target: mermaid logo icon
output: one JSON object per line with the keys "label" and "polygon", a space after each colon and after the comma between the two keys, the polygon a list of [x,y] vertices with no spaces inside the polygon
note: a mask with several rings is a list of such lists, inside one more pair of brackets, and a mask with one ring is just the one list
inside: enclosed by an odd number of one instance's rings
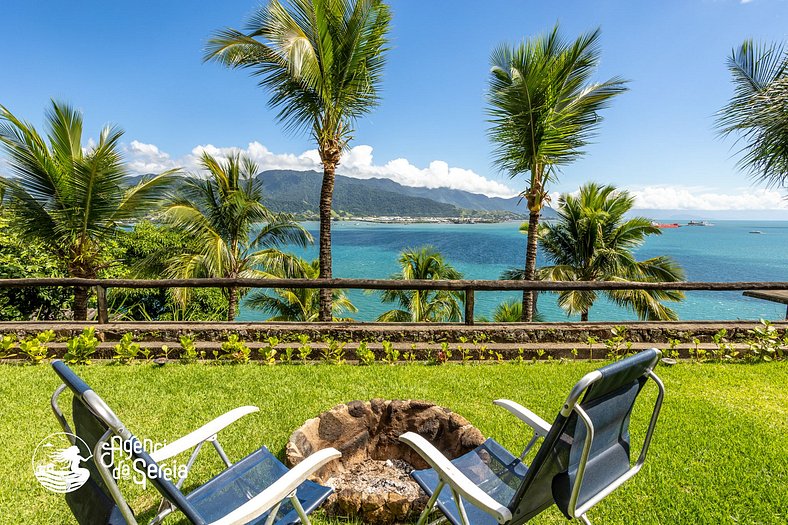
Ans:
{"label": "mermaid logo icon", "polygon": [[[93,457],[88,446],[82,439],[75,435],[67,433],[56,433],[48,436],[39,443],[35,450],[32,461],[33,471],[36,478],[43,487],[53,492],[62,494],[72,492],[83,486],[89,478],[91,471],[79,465]],[[83,457],[84,453],[88,457]]]}

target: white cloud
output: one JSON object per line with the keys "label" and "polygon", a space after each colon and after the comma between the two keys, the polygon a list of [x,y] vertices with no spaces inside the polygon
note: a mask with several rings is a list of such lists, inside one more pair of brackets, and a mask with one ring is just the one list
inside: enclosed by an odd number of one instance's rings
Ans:
{"label": "white cloud", "polygon": [[142,174],[155,173],[178,167],[180,165],[169,157],[170,155],[162,151],[156,146],[152,144],[147,144],[134,140],[126,148],[125,154],[127,155],[129,169],[134,173]]}
{"label": "white cloud", "polygon": [[736,188],[731,192],[720,192],[706,188],[679,186],[656,185],[629,189],[636,196],[636,208],[661,209],[696,210],[763,210],[788,209],[788,203],[780,191],[754,188],[750,187]]}
{"label": "white cloud", "polygon": [[[483,177],[470,170],[449,166],[446,162],[439,160],[432,161],[426,168],[419,168],[403,157],[381,165],[374,164],[372,146],[360,145],[354,147],[345,153],[337,170],[338,174],[361,179],[378,178],[387,178],[406,186],[458,189],[491,196],[510,197],[516,194],[514,190],[501,183]],[[231,154],[242,153],[252,158],[258,165],[261,171],[276,169],[303,170],[322,170],[318,150],[307,150],[299,155],[274,153],[259,142],[250,142],[246,148],[230,147],[218,147],[211,144],[195,146],[190,154],[176,161],[155,145],[132,141],[126,150],[130,170],[135,173],[153,173],[179,166],[188,171],[199,172],[199,158],[204,151],[218,158],[225,158]]]}

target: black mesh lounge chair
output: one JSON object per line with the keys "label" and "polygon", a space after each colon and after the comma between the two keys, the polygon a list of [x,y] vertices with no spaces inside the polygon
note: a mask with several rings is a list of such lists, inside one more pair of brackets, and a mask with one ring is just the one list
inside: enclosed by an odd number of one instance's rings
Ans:
{"label": "black mesh lounge chair", "polygon": [[[87,483],[77,490],[65,495],[68,504],[80,525],[137,525],[136,516],[123,497],[113,475],[114,467],[111,460],[99,460],[105,445],[114,436],[122,442],[123,450],[130,452],[137,470],[141,470],[163,497],[159,512],[150,523],[158,523],[171,512],[179,510],[194,524],[230,525],[235,524],[284,525],[298,523],[310,524],[307,515],[326,499],[333,490],[305,479],[322,466],[341,455],[336,449],[328,448],[315,452],[290,471],[264,447],[235,463],[231,463],[215,436],[218,432],[241,417],[259,409],[251,406],[237,408],[215,419],[189,434],[149,454],[138,439],[126,428],[99,396],[62,361],[56,361],[51,364],[64,383],[52,395],[52,407],[65,433],[80,437],[91,450],[80,450],[82,457],[94,456],[85,466],[91,471]],[[187,464],[190,468],[200,449],[207,442],[211,443],[228,468],[186,495],[180,489],[186,477],[170,481],[157,463],[194,448]],[[58,404],[58,398],[68,388],[73,394],[72,411],[73,431]],[[73,437],[73,444],[85,448],[78,439]]]}
{"label": "black mesh lounge chair", "polygon": [[[522,524],[555,503],[566,517],[590,524],[586,512],[641,469],[654,431],[664,394],[664,386],[652,371],[661,355],[657,349],[651,349],[606,366],[586,375],[574,386],[552,425],[516,403],[500,399],[493,403],[505,408],[533,429],[534,435],[518,459],[492,439],[451,462],[419,434],[408,432],[399,438],[414,448],[432,468],[413,472],[412,476],[431,497],[417,524],[423,524],[436,504],[453,525]],[[658,394],[640,454],[633,466],[630,461],[629,419],[637,397],[649,378],[658,385]],[[530,466],[523,464],[522,459],[540,438],[544,438]]]}

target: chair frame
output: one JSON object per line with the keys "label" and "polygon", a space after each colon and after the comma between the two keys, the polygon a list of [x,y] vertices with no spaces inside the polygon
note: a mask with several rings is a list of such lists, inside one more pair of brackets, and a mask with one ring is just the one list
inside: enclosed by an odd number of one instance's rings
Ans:
{"label": "chair frame", "polygon": [[[209,525],[243,525],[271,510],[265,525],[272,525],[281,504],[286,498],[291,502],[303,525],[311,523],[296,494],[297,487],[327,463],[342,456],[335,448],[326,448],[313,453],[282,476],[270,486],[221,518],[214,521]],[[177,440],[149,454],[157,471],[157,478],[164,477],[158,468],[157,462],[166,460],[190,449],[194,449],[188,460],[185,475],[176,481],[175,486],[179,491],[203,445],[210,441],[227,468],[233,465],[219,443],[217,433],[241,418],[259,410],[256,406],[242,406],[227,412]],[[102,399],[85,384],[81,393],[74,392],[92,413],[109,428],[97,442],[92,452],[95,458],[100,458],[106,451],[106,446],[114,435],[134,447],[142,447],[140,443]],[[123,496],[109,467],[101,461],[94,461],[96,466],[111,496],[128,525],[138,525],[135,515]],[[59,396],[70,387],[63,383],[56,389],[50,400],[51,408],[65,433],[76,436],[58,403]],[[163,497],[156,514],[148,524],[155,525],[180,506]]]}
{"label": "chair frame", "polygon": [[[598,370],[588,373],[575,384],[562,406],[559,414],[566,418],[574,412],[585,427],[586,434],[568,506],[568,514],[585,524],[590,525],[586,513],[617,488],[640,471],[645,461],[664,398],[665,391],[664,384],[650,368],[643,376],[654,381],[658,388],[657,397],[637,461],[623,474],[611,482],[581,506],[577,506],[584,475],[594,437],[594,425],[580,405],[581,398],[588,389],[604,377]],[[438,475],[439,481],[416,525],[424,525],[432,511],[444,486],[449,485],[463,525],[469,525],[463,499],[467,500],[496,519],[499,524],[506,524],[512,520],[512,512],[510,508],[499,503],[485,492],[458,469],[436,448],[428,441],[414,432],[406,432],[399,439],[414,448]],[[540,438],[544,438],[552,428],[550,424],[526,408],[511,400],[499,399],[492,402],[504,408],[531,428],[535,432],[519,457],[521,462]],[[661,352],[657,350],[657,362]]]}

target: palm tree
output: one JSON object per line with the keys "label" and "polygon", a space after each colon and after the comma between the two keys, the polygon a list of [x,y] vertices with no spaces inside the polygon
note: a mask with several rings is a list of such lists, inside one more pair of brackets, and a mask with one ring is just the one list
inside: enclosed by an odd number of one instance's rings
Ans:
{"label": "palm tree", "polygon": [[[144,180],[132,188],[123,183],[128,173],[119,149],[122,130],[114,126],[105,127],[101,132],[97,143],[86,147],[82,145],[83,118],[80,112],[68,104],[53,101],[46,113],[46,137],[42,136],[32,125],[17,118],[6,108],[0,105],[0,142],[7,156],[7,164],[12,177],[0,179],[0,184],[6,191],[5,200],[22,235],[39,241],[64,263],[69,277],[95,278],[108,263],[105,252],[106,241],[114,235],[119,224],[134,221],[150,213],[159,205],[162,192],[171,182],[175,169]],[[73,314],[76,320],[87,320],[88,288],[75,286]]]}
{"label": "palm tree", "polygon": [[[384,303],[398,303],[401,308],[389,310],[376,319],[381,322],[435,322],[458,321],[462,319],[462,310],[461,306],[464,302],[464,293],[459,291],[437,290],[384,290],[381,295]],[[406,280],[420,279],[427,280],[452,280],[461,279],[462,275],[443,259],[440,253],[432,245],[414,249],[407,249],[402,252],[399,259],[401,270],[390,277],[391,279]]]}
{"label": "palm tree", "polygon": [[[208,174],[207,178],[193,176],[186,180],[179,192],[164,208],[164,218],[172,226],[183,231],[192,238],[197,249],[174,256],[168,262],[166,275],[176,278],[211,277],[236,278],[263,278],[271,276],[264,270],[271,266],[282,267],[294,266],[295,257],[280,251],[282,246],[293,244],[303,247],[312,241],[311,235],[288,214],[275,214],[263,205],[261,184],[255,177],[258,171],[257,165],[245,156],[233,154],[224,162],[204,152],[200,162]],[[235,318],[240,297],[245,292],[236,287],[225,290],[228,300],[227,320],[231,321]],[[185,293],[180,293],[180,299],[185,302]]]}
{"label": "palm tree", "polygon": [[[607,281],[676,282],[684,279],[684,273],[681,267],[669,257],[661,256],[641,261],[636,261],[632,250],[641,245],[647,236],[661,234],[660,229],[644,218],[624,219],[634,204],[634,199],[627,191],[616,191],[615,187],[590,183],[581,187],[579,195],[564,194],[560,197],[557,221],[540,225],[539,238],[542,249],[554,265],[540,268],[537,276],[543,280],[564,281]],[[681,301],[684,296],[682,292],[666,290],[613,290],[601,292],[616,304],[632,309],[642,320],[677,320],[675,312],[664,305],[663,301]],[[558,296],[558,304],[570,314],[579,314],[582,321],[587,321],[590,309],[599,295],[596,291],[589,290],[561,291]]]}
{"label": "palm tree", "polygon": [[[583,154],[582,150],[601,122],[599,111],[607,106],[611,98],[626,91],[625,82],[617,76],[601,83],[591,83],[590,78],[599,64],[600,54],[598,47],[599,29],[581,36],[571,43],[562,40],[557,24],[551,33],[530,39],[514,47],[502,45],[491,54],[492,65],[488,96],[491,140],[495,143],[494,162],[513,177],[529,172],[525,190],[520,194],[525,198],[529,212],[529,224],[524,275],[526,280],[533,280],[535,275],[537,247],[537,230],[541,211],[548,197],[547,184],[555,177],[557,168],[573,161]],[[523,292],[523,321],[532,320],[534,298],[531,292]]]}
{"label": "palm tree", "polygon": [[720,114],[718,124],[721,135],[738,134],[740,139],[746,141],[743,149],[744,155],[739,164],[748,169],[754,177],[770,186],[784,184],[788,177],[788,50],[782,45],[759,46],[750,41],[745,41],[738,50],[734,50],[728,60],[728,66],[731,72],[735,89],[732,99]]}
{"label": "palm tree", "polygon": [[[250,19],[246,33],[233,29],[220,30],[208,42],[205,60],[215,60],[229,67],[250,69],[252,74],[261,78],[259,85],[271,91],[269,106],[279,109],[277,118],[292,130],[308,130],[316,142],[323,167],[323,178],[320,199],[319,278],[331,278],[331,207],[336,169],[342,153],[352,138],[355,122],[378,103],[378,91],[385,60],[386,35],[391,17],[389,7],[380,0],[270,0],[267,6],[261,7]],[[320,289],[320,320],[329,321],[332,316],[332,294],[330,289]]]}
{"label": "palm tree", "polygon": [[[310,288],[285,288],[273,290],[273,294],[261,291],[255,292],[246,300],[247,306],[260,310],[272,315],[268,321],[287,321],[310,322],[317,321],[319,316],[319,290]],[[319,260],[314,260],[310,263],[299,258],[297,264],[292,268],[269,269],[269,273],[274,277],[281,277],[315,279],[319,276]],[[357,308],[349,300],[343,290],[334,289],[333,294],[333,320],[344,320],[341,315],[346,312],[357,312]]]}

